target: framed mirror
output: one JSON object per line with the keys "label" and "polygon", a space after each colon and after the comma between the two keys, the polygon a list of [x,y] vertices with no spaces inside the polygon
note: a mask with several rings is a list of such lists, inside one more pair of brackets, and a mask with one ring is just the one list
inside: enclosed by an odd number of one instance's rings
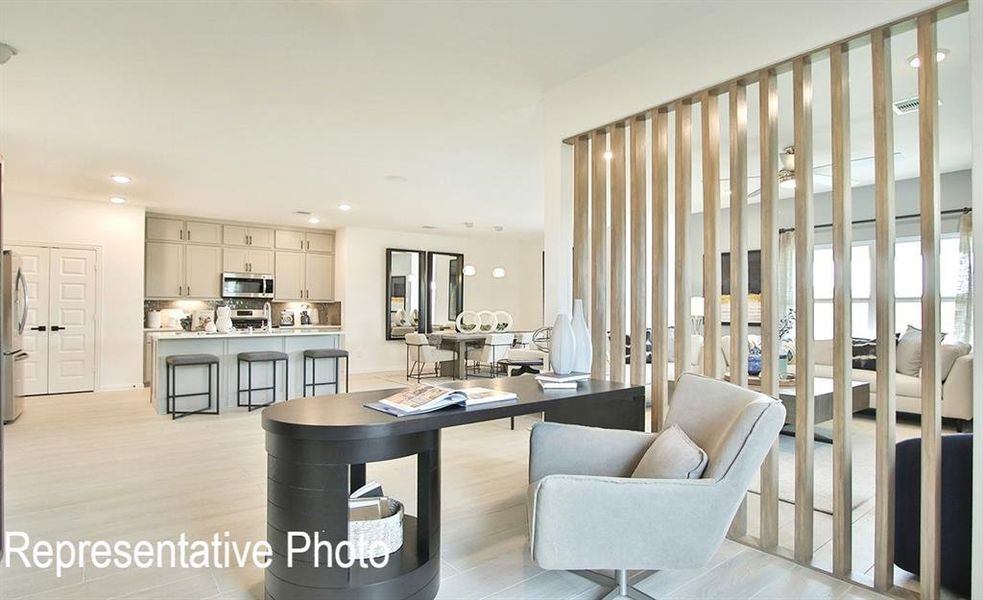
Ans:
{"label": "framed mirror", "polygon": [[407,333],[422,331],[425,310],[423,301],[424,297],[424,252],[418,250],[396,249],[386,249],[386,340],[402,340]]}
{"label": "framed mirror", "polygon": [[464,255],[458,253],[428,252],[428,286],[429,296],[427,308],[427,332],[437,332],[447,330],[454,331],[456,327],[455,322],[458,316],[464,309]]}

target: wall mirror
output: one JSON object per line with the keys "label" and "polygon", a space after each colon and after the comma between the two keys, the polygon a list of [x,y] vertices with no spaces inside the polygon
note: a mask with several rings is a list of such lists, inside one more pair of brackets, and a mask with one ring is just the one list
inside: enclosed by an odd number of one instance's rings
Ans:
{"label": "wall mirror", "polygon": [[459,253],[428,252],[428,289],[429,295],[427,315],[427,332],[435,331],[454,330],[456,318],[464,309],[464,255]]}
{"label": "wall mirror", "polygon": [[389,248],[386,252],[386,340],[403,340],[406,334],[421,331],[424,309],[424,275],[423,251]]}

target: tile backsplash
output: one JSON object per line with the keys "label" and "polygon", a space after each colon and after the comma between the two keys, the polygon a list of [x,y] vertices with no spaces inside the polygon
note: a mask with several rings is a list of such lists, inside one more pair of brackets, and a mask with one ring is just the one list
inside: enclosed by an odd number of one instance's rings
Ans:
{"label": "tile backsplash", "polygon": [[[201,310],[213,311],[219,306],[228,306],[234,309],[262,309],[265,301],[258,299],[225,299],[223,300],[145,300],[144,309],[145,319],[143,323],[147,324],[147,314],[151,311],[157,310],[162,312],[162,325],[167,327],[171,319],[178,319]],[[283,310],[290,309],[297,311],[309,307],[312,317],[317,313],[317,321],[311,324],[341,326],[341,302],[271,302],[273,326],[280,326],[280,315]]]}

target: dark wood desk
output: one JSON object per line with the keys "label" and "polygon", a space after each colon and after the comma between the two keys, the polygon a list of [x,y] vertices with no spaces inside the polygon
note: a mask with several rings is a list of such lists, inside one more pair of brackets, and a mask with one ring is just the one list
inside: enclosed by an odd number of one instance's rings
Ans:
{"label": "dark wood desk", "polygon": [[[297,399],[264,409],[262,419],[268,454],[268,540],[273,549],[272,563],[266,572],[266,598],[274,600],[377,599],[433,599],[439,587],[440,511],[440,432],[443,428],[542,412],[548,421],[644,431],[645,425],[644,387],[597,380],[583,381],[578,389],[543,392],[531,375],[474,382],[454,382],[453,387],[489,387],[516,392],[518,401],[473,409],[451,408],[430,413],[397,418],[362,406],[390,395],[397,390],[384,390]],[[384,568],[326,567],[327,552],[319,552],[320,567],[314,568],[314,554],[294,555],[293,567],[287,568],[288,532],[319,533],[321,540],[330,540],[333,545],[348,538],[348,493],[366,482],[365,463],[417,455],[417,515],[404,517],[404,546],[392,555]]]}

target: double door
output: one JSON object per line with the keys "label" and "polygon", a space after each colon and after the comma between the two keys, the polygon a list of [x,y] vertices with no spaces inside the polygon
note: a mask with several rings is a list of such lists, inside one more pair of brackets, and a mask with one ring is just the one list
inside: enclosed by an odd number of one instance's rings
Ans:
{"label": "double door", "polygon": [[26,281],[28,308],[23,338],[23,348],[28,356],[23,362],[23,394],[28,395],[51,394],[92,391],[95,386],[96,263],[96,250],[19,246],[9,248],[21,256],[22,265],[21,269]]}

